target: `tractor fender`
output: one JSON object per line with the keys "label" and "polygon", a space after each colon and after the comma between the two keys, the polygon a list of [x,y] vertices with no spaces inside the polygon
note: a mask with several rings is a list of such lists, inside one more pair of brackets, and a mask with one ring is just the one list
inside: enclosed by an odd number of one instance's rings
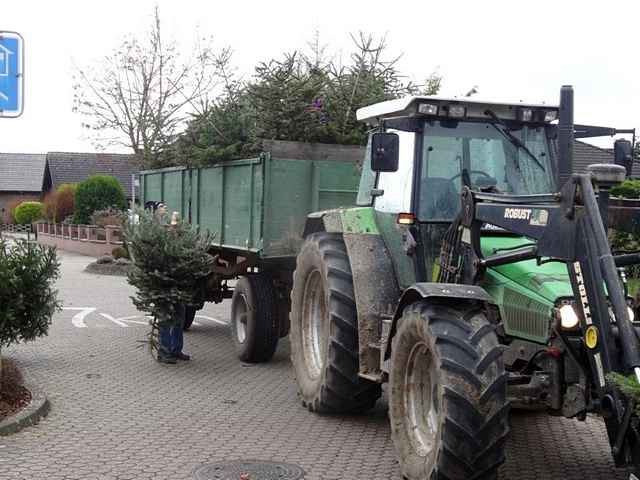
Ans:
{"label": "tractor fender", "polygon": [[315,212],[308,214],[303,233],[303,239],[316,232],[338,233],[343,233],[342,216],[343,209],[335,209]]}
{"label": "tractor fender", "polygon": [[458,302],[472,302],[487,303],[495,306],[495,301],[482,287],[475,285],[454,284],[430,282],[421,282],[413,285],[405,290],[402,294],[399,301],[394,315],[389,333],[386,339],[385,358],[390,356],[392,340],[395,334],[399,320],[407,306],[423,299],[454,299]]}

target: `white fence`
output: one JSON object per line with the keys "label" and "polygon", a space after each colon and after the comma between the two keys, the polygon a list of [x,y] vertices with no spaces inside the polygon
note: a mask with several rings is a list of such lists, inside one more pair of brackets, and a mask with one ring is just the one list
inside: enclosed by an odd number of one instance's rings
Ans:
{"label": "white fence", "polygon": [[4,238],[9,239],[22,239],[30,241],[34,233],[31,225],[2,224],[0,224],[0,239]]}

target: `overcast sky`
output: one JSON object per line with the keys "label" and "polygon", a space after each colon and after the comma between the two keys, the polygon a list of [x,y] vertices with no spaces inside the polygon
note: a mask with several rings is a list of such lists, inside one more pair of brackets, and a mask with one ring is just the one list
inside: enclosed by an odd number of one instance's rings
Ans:
{"label": "overcast sky", "polygon": [[[628,128],[640,128],[640,101],[637,22],[640,17],[640,1],[562,1],[434,0],[382,2],[376,1],[254,1],[136,0],[82,1],[60,0],[55,1],[5,0],[0,8],[0,29],[21,32],[26,44],[26,65],[25,112],[19,119],[0,119],[0,152],[95,151],[80,127],[80,118],[72,112],[72,65],[86,65],[113,51],[125,34],[147,30],[154,5],[158,4],[166,28],[187,49],[197,32],[213,36],[218,47],[231,46],[237,67],[248,77],[256,63],[305,45],[316,29],[332,50],[350,51],[349,32],[363,31],[387,35],[391,54],[402,54],[400,69],[419,82],[436,68],[443,77],[442,95],[461,95],[476,84],[483,98],[556,103],[561,84],[573,84],[576,91],[576,122]],[[613,144],[609,138],[597,142],[602,146]]]}

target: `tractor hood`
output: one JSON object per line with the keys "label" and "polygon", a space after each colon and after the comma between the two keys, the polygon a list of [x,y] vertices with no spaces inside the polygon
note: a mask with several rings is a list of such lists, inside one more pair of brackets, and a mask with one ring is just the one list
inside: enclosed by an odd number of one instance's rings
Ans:
{"label": "tractor hood", "polygon": [[[565,264],[561,262],[550,262],[538,265],[536,260],[527,260],[492,268],[492,269],[520,286],[531,290],[553,303],[559,298],[573,296],[569,275]],[[531,244],[531,240],[521,237],[491,235],[484,237],[480,240],[484,256],[493,255],[495,250],[502,251],[508,251],[520,246]]]}

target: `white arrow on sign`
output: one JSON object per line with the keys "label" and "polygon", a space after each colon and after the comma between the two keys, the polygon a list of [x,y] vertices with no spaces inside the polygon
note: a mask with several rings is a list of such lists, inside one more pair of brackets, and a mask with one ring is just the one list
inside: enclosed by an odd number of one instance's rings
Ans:
{"label": "white arrow on sign", "polygon": [[9,101],[9,100],[8,96],[7,96],[1,92],[0,93],[0,98],[4,100],[5,101]]}

